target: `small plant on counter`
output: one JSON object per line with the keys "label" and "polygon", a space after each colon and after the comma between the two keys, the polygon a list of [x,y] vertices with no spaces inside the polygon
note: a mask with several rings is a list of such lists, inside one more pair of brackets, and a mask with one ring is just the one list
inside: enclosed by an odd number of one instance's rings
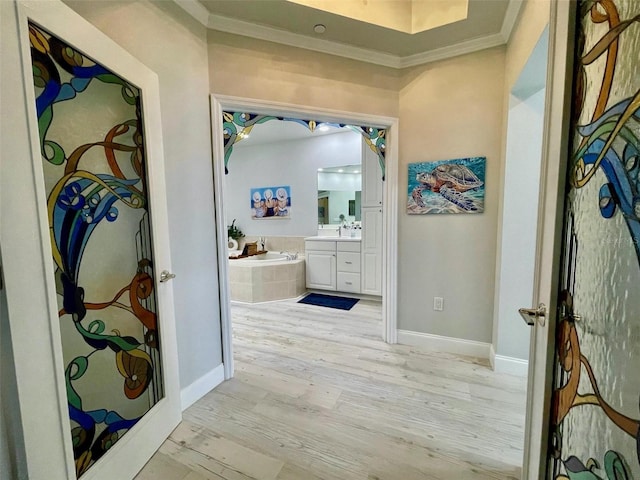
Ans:
{"label": "small plant on counter", "polygon": [[235,226],[235,223],[236,219],[234,219],[231,224],[228,228],[228,238],[232,239],[237,240],[244,237],[245,236],[241,230],[239,228]]}

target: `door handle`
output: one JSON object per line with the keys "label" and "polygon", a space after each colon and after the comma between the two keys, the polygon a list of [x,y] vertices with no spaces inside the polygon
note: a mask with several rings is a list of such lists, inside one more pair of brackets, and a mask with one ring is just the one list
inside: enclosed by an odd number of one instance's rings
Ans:
{"label": "door handle", "polygon": [[542,303],[540,303],[537,309],[524,308],[520,308],[518,311],[521,316],[525,322],[529,326],[535,326],[537,320],[541,326],[545,326],[546,310],[546,306]]}
{"label": "door handle", "polygon": [[164,270],[163,270],[160,275],[160,280],[158,280],[162,283],[164,283],[176,277],[176,275],[169,272],[170,271]]}

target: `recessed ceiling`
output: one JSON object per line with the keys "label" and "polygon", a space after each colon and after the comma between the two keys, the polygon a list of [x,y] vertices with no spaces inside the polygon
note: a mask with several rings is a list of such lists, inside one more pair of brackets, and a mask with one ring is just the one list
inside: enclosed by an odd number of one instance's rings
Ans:
{"label": "recessed ceiling", "polygon": [[467,19],[469,0],[377,0],[373,3],[366,0],[286,0],[291,2],[356,20],[410,34],[418,33],[458,21]]}
{"label": "recessed ceiling", "polygon": [[[329,53],[397,68],[411,66],[499,45],[506,43],[522,4],[522,0],[468,0],[466,18],[413,34],[404,32],[285,0],[173,0],[211,29],[223,31]],[[330,3],[375,4],[374,0],[300,0],[311,4]],[[414,0],[415,4],[439,5],[448,3],[457,4],[460,0]],[[316,24],[326,25],[326,32],[320,35],[313,32]],[[412,0],[376,0],[382,2],[393,2],[412,5]]]}

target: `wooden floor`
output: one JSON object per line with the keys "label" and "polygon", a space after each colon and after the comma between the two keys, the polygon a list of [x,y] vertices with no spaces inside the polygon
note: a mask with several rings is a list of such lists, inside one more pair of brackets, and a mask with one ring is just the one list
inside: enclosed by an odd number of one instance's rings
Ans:
{"label": "wooden floor", "polygon": [[136,478],[143,480],[253,479],[262,480],[397,480],[519,479],[522,454],[526,382],[523,378],[494,374],[483,360],[426,352],[414,347],[384,344],[381,340],[381,304],[361,301],[349,312],[286,301],[261,304],[232,306],[236,376],[215,389],[186,411],[182,422]]}

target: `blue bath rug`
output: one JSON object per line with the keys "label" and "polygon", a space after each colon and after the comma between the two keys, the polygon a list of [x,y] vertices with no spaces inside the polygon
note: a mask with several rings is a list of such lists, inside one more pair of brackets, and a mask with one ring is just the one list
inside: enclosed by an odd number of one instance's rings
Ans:
{"label": "blue bath rug", "polygon": [[359,300],[355,298],[328,295],[313,293],[312,292],[297,302],[301,303],[326,307],[344,310],[350,310]]}

